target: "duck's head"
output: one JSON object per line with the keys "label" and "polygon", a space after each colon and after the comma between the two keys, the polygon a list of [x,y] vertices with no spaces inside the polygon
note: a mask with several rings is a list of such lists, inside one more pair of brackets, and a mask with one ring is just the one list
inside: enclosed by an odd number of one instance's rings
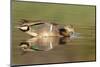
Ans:
{"label": "duck's head", "polygon": [[18,28],[19,29],[24,32],[30,31],[28,30],[30,29],[28,25],[22,25],[16,28]]}

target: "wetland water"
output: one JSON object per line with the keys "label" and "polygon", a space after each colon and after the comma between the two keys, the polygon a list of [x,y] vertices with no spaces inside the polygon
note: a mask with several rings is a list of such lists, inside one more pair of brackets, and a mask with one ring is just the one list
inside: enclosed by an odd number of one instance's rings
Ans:
{"label": "wetland water", "polygon": [[[12,9],[13,10],[12,12],[12,43],[11,52],[12,50],[11,57],[12,58],[11,61],[12,65],[20,65],[33,64],[37,64],[54,63],[70,62],[83,61],[95,61],[96,59],[96,50],[95,29],[95,7],[93,6],[85,6],[65,5],[59,5],[58,3],[58,6],[53,4],[47,4],[43,5],[42,3],[38,4],[39,3],[32,3],[20,2],[16,2],[11,4],[13,5]],[[39,46],[35,46],[42,50],[43,51],[38,51],[32,50],[34,51],[23,52],[23,51],[19,49],[18,45],[22,42],[26,42],[27,41],[32,40],[30,36],[27,34],[21,31],[14,27],[18,26],[18,21],[22,18],[33,18],[33,20],[38,19],[38,18],[40,19],[55,20],[60,21],[57,23],[62,24],[70,24],[74,25],[74,26],[76,33],[80,33],[76,35],[76,34],[71,38],[60,38],[54,37],[41,39],[37,39],[33,38],[33,41],[35,42],[30,41],[29,43],[37,45]],[[47,10],[45,13],[45,11],[41,13],[39,10]],[[47,5],[48,5],[49,9],[46,7],[44,6]],[[64,10],[62,11],[57,11],[59,10]],[[39,17],[43,17],[41,18]],[[29,10],[26,10],[27,9]],[[60,23],[61,22],[63,23]]]}
{"label": "wetland water", "polygon": [[[95,47],[96,49],[95,45],[96,47],[95,42],[95,29],[92,29],[95,27],[90,26],[86,27],[83,27],[77,28],[82,30],[78,31],[79,32],[81,33],[77,35],[79,36],[75,36],[71,38],[59,38],[55,37],[47,38],[43,38],[37,39],[29,37],[27,36],[29,35],[25,34],[19,30],[16,31],[18,31],[17,33],[19,34],[14,34],[19,38],[15,38],[13,42],[14,46],[13,44],[13,54],[12,52],[13,56],[12,55],[14,64],[36,64],[51,63],[69,62],[82,61],[94,61],[95,59]],[[29,40],[29,42],[33,44],[37,44],[40,50],[42,49],[44,51],[34,51],[34,50],[32,51],[24,52],[18,48],[18,45],[22,42],[28,41],[27,40]],[[51,49],[50,44],[51,42],[52,47]],[[86,31],[88,32],[85,32]]]}

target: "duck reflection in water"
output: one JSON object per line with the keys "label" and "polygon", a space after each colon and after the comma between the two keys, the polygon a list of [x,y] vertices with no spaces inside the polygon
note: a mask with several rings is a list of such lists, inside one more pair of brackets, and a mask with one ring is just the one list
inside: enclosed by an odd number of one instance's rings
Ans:
{"label": "duck reflection in water", "polygon": [[19,47],[24,51],[48,51],[54,48],[55,46],[64,44],[68,43],[66,42],[69,41],[71,36],[73,35],[75,31],[74,32],[74,28],[73,25],[62,25],[50,22],[44,21],[31,21],[23,19],[21,22],[24,22],[20,24],[17,28],[23,32],[27,33],[28,34],[31,36],[32,36],[32,38],[20,43]]}
{"label": "duck reflection in water", "polygon": [[20,43],[19,46],[21,50],[26,52],[31,51],[47,51],[51,50],[55,47],[61,45],[65,45],[69,40],[70,42],[70,38],[66,37],[43,37],[41,38],[36,37],[29,39]]}

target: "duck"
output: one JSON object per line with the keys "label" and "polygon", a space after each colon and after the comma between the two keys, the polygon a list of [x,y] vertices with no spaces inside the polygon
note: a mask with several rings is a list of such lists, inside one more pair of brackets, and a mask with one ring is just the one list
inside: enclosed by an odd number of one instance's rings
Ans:
{"label": "duck", "polygon": [[22,23],[18,25],[20,26],[16,27],[23,32],[24,32],[33,37],[45,37],[52,36],[65,37],[69,37],[75,32],[74,29],[73,25],[69,24],[70,25],[62,25],[52,22],[54,23],[51,22],[39,20],[32,21],[30,20],[22,19],[21,22]]}
{"label": "duck", "polygon": [[41,38],[35,37],[31,38],[30,38],[24,41],[21,41],[19,45],[17,46],[23,51],[27,51],[25,52],[30,51],[28,52],[33,51],[48,51],[53,49],[57,46],[62,45],[66,45],[67,42],[71,40],[70,39],[65,37],[43,37]]}

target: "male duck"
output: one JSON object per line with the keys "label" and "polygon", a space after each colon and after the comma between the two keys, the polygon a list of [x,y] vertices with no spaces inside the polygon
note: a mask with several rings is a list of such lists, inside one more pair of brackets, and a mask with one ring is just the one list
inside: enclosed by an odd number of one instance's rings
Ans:
{"label": "male duck", "polygon": [[51,23],[46,21],[36,20],[38,21],[33,21],[22,19],[21,23],[22,21],[22,24],[18,27],[17,28],[26,33],[34,37],[37,37],[35,36],[39,37],[50,36],[54,36],[65,37],[69,37],[74,33],[74,29],[72,25],[59,25],[55,23]]}

